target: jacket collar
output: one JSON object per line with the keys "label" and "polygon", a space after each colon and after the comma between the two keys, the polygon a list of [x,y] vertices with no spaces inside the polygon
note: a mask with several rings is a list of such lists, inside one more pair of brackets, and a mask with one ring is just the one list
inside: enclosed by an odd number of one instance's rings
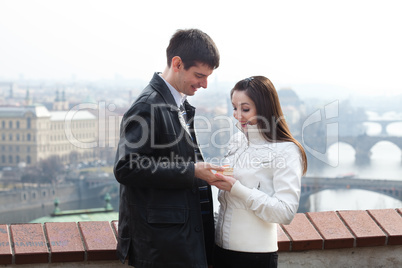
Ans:
{"label": "jacket collar", "polygon": [[265,144],[267,141],[263,136],[256,125],[247,125],[247,128],[245,129],[242,128],[240,123],[238,121],[235,126],[244,134],[247,139],[249,143],[257,145]]}
{"label": "jacket collar", "polygon": [[[159,76],[160,72],[155,72],[152,79],[151,78],[150,84],[154,90],[156,90],[162,97],[166,103],[175,107],[178,109],[177,104],[167,85],[164,80]],[[187,111],[192,111],[194,115],[195,107],[191,105],[190,104],[187,99],[182,103]]]}
{"label": "jacket collar", "polygon": [[155,72],[152,79],[151,78],[150,84],[154,90],[156,90],[162,97],[166,103],[175,107],[178,109],[177,106],[176,102],[169,89],[164,80],[160,77],[158,72]]}
{"label": "jacket collar", "polygon": [[176,89],[168,82],[164,79],[160,73],[157,74],[162,78],[162,79],[165,83],[169,89],[170,92],[174,98],[175,101],[178,107],[179,107],[183,104],[187,97],[188,96],[180,92]]}

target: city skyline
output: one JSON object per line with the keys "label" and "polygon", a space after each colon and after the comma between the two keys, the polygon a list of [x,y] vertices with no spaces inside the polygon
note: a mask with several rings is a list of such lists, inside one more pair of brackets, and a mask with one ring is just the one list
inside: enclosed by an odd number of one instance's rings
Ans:
{"label": "city skyline", "polygon": [[235,82],[250,75],[266,75],[279,88],[289,87],[298,91],[303,90],[318,91],[322,88],[329,88],[333,95],[338,94],[343,96],[360,94],[394,96],[402,92],[398,79],[401,72],[402,50],[402,39],[396,34],[402,19],[398,14],[399,1],[339,1],[332,3],[317,1],[282,1],[278,3],[263,1],[234,2],[230,7],[218,2],[207,1],[191,9],[186,1],[158,2],[108,1],[1,1],[0,6],[0,34],[4,42],[0,42],[0,80],[31,79],[59,79],[96,80],[122,78],[148,81],[154,71],[162,71],[165,66],[165,49],[169,39],[176,29],[196,27],[206,32],[215,40],[221,54],[221,64],[211,77],[210,83]]}

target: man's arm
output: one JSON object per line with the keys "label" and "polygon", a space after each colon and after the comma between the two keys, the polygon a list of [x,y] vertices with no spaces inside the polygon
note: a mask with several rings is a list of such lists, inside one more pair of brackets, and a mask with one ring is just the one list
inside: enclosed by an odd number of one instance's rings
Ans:
{"label": "man's arm", "polygon": [[[151,105],[147,103],[137,103],[130,109],[124,117],[121,126],[121,134],[115,161],[114,172],[116,178],[121,184],[141,187],[180,188],[188,188],[192,187],[195,178],[197,177],[210,183],[216,179],[211,170],[220,170],[220,167],[206,163],[196,163],[189,161],[183,161],[179,159],[169,159],[158,155],[157,149],[152,147],[151,140],[152,135],[156,135],[156,129],[151,129],[151,121],[156,119],[151,117]],[[157,126],[157,122],[152,122]]]}
{"label": "man's arm", "polygon": [[151,105],[147,103],[137,103],[126,113],[121,124],[120,139],[118,146],[115,163],[114,170],[115,177],[121,184],[142,187],[179,188],[187,188],[193,186],[194,174],[194,162],[175,162],[174,159],[169,159],[160,157],[156,149],[152,147],[151,141],[151,137],[156,134],[156,130],[151,128],[151,121],[156,119],[151,117]]}

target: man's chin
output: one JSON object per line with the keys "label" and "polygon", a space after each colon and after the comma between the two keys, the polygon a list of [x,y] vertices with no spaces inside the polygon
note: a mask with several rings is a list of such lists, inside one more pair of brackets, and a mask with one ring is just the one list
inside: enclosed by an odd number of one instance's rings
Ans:
{"label": "man's chin", "polygon": [[193,95],[197,92],[199,88],[191,87],[191,92],[189,92],[193,94],[191,95]]}
{"label": "man's chin", "polygon": [[191,96],[195,95],[195,94],[197,90],[193,90],[189,91],[186,95]]}

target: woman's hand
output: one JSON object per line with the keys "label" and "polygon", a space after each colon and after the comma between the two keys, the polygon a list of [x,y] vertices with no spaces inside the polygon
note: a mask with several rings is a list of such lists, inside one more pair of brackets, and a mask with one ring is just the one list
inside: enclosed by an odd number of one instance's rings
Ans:
{"label": "woman's hand", "polygon": [[213,181],[214,182],[219,179],[215,177],[213,172],[212,171],[212,170],[219,171],[223,171],[224,169],[225,168],[215,165],[205,162],[199,162],[193,165],[195,169],[194,171],[195,173],[195,177],[199,178],[207,182],[208,184],[213,185]]}
{"label": "woman's hand", "polygon": [[230,192],[232,187],[236,181],[236,179],[230,176],[227,176],[217,173],[214,175],[219,179],[210,184],[213,185],[220,189],[220,190],[224,190]]}

